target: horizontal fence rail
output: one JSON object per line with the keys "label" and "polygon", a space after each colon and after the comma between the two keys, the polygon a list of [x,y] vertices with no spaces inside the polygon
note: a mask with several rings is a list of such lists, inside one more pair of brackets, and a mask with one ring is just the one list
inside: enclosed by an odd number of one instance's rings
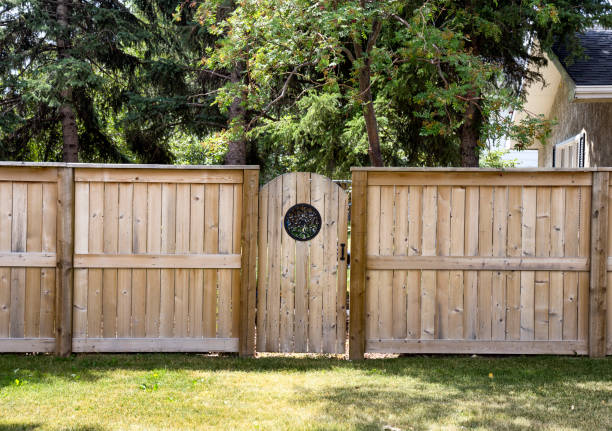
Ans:
{"label": "horizontal fence rail", "polygon": [[[528,353],[605,355],[605,294],[609,263],[599,250],[608,251],[608,172],[591,170],[531,170],[399,169],[353,168],[352,271],[351,275],[350,356],[356,359],[368,352],[401,353]],[[610,354],[610,335],[608,330],[607,350]],[[612,313],[608,312],[608,327],[612,321]]]}

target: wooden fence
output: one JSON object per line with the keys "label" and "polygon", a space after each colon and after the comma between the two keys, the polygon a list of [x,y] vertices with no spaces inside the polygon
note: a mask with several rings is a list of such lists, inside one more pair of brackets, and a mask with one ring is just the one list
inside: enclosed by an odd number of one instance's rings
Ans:
{"label": "wooden fence", "polygon": [[44,168],[22,167],[0,167],[0,352],[31,351],[49,352],[54,350],[55,342],[55,331],[54,327],[56,286],[56,224],[58,211],[57,196],[58,168],[52,166]]}
{"label": "wooden fence", "polygon": [[[531,353],[604,355],[606,271],[611,268],[607,256],[612,256],[612,240],[607,255],[608,217],[608,171],[516,171],[381,169],[353,169],[353,181],[350,357],[361,358],[365,352],[452,353]],[[608,311],[608,328],[612,323],[612,312]],[[608,354],[612,345],[608,330]]]}
{"label": "wooden fence", "polygon": [[[612,354],[612,301],[612,290],[605,290],[612,279],[612,220],[609,169],[550,170],[360,169],[353,169],[349,357],[360,358],[367,352],[448,353],[483,353]],[[0,163],[0,352],[183,351],[230,351],[252,356],[255,350],[257,233],[258,229],[258,170],[254,167],[188,167],[109,165]],[[344,310],[339,306],[336,320],[344,317]]]}
{"label": "wooden fence", "polygon": [[245,355],[254,353],[255,275],[258,180],[258,169],[251,167],[166,167],[123,165],[42,165],[24,164],[20,167],[3,164],[0,170],[0,351],[56,351],[60,353],[99,351],[239,351]]}

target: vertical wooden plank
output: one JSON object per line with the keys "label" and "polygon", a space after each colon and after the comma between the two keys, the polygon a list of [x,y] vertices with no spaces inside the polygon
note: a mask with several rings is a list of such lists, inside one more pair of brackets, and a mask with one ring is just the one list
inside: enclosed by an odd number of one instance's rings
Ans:
{"label": "vertical wooden plank", "polygon": [[[379,271],[378,277],[379,283],[378,289],[379,299],[378,297],[379,308],[378,312],[379,336],[382,339],[388,339],[392,338],[393,330],[393,272],[389,270]],[[381,256],[388,256],[393,255],[394,229],[394,196],[395,192],[393,186],[382,186],[380,193],[380,247],[379,252]]]}
{"label": "vertical wooden plank", "polygon": [[[215,254],[219,252],[219,184],[207,184],[205,187],[205,230],[204,249],[205,253],[211,253]],[[204,269],[204,296],[203,315],[204,337],[217,337],[217,294],[218,272],[216,269]]]}
{"label": "vertical wooden plank", "polygon": [[[176,184],[163,183],[162,186],[162,205],[161,228],[161,252],[164,254],[174,254],[176,250]],[[175,298],[175,274],[174,269],[162,269],[160,272],[160,337],[173,337]]]}
{"label": "vertical wooden plank", "polygon": [[351,264],[350,293],[349,298],[350,302],[349,343],[349,359],[354,360],[363,359],[365,351],[366,305],[366,249],[367,217],[366,211],[368,207],[367,196],[367,171],[352,171],[352,178],[351,234]]}
{"label": "vertical wooden plank", "polygon": [[280,302],[280,251],[281,221],[280,217],[282,188],[282,178],[279,177],[268,184],[268,222],[267,226],[268,232],[268,284],[266,304],[266,351],[270,351],[274,352],[278,351],[279,322]]}
{"label": "vertical wooden plank", "polygon": [[[507,187],[494,187],[494,194],[493,246],[493,256],[502,257],[506,255],[507,243],[508,200],[508,191]],[[504,340],[506,331],[506,272],[496,271],[492,275],[492,339],[497,340]]]}
{"label": "vertical wooden plank", "polygon": [[[41,286],[41,268],[26,268],[26,274],[24,336],[27,338],[38,338],[40,331]],[[42,252],[42,221],[43,217],[42,210],[42,183],[29,183],[27,186],[27,221],[26,250],[29,252]]]}
{"label": "vertical wooden plank", "polygon": [[346,313],[347,293],[347,277],[348,243],[348,196],[346,192],[339,188],[338,191],[338,219],[337,232],[340,251],[343,244],[344,246],[344,258],[338,261],[338,271],[336,287],[337,292],[336,309],[336,346],[335,353],[341,354],[345,353],[347,332],[346,323],[347,317]]}
{"label": "vertical wooden plank", "polygon": [[[0,252],[11,252],[12,234],[12,225],[13,211],[12,213],[13,188],[11,182],[0,182]],[[7,267],[0,267],[0,337],[5,338],[9,338],[11,287],[11,269]]]}
{"label": "vertical wooden plank", "polygon": [[[421,339],[433,339],[435,330],[435,313],[436,271],[424,270],[421,274]],[[423,189],[423,231],[422,256],[436,256],[436,251],[437,206],[437,187],[433,186],[425,186]]]}
{"label": "vertical wooden plank", "polygon": [[[490,271],[480,271],[478,275],[478,295],[477,304],[478,324],[477,335],[478,339],[490,340],[492,335],[492,277],[493,273]],[[480,187],[479,224],[479,254],[482,256],[491,256],[493,249],[493,202],[494,196],[492,187]]]}
{"label": "vertical wooden plank", "polygon": [[[204,305],[203,288],[204,273],[202,269],[190,269],[189,274],[189,333],[190,337],[202,337],[204,333],[203,315]],[[191,184],[191,191],[190,241],[190,249],[191,253],[204,253],[204,248],[205,207],[205,190],[204,185],[198,184]]]}
{"label": "vertical wooden plank", "polygon": [[87,308],[88,302],[87,298],[88,284],[88,270],[84,269],[74,269],[74,294],[73,317],[73,334],[74,338],[87,338]]}
{"label": "vertical wooden plank", "polygon": [[493,256],[501,257],[506,256],[508,239],[508,204],[509,196],[508,187],[495,187],[494,192],[493,240]]}
{"label": "vertical wooden plank", "polygon": [[243,174],[242,199],[242,213],[241,239],[242,253],[241,266],[242,270],[241,277],[240,306],[240,356],[253,356],[255,352],[255,331],[256,307],[256,266],[258,215],[259,170],[245,170]]}
{"label": "vertical wooden plank", "polygon": [[[308,274],[310,241],[297,241],[296,246],[295,269],[296,269],[295,298],[295,325],[294,346],[295,352],[307,352],[308,324],[308,299],[309,295],[308,286],[309,285]],[[301,172],[296,174],[296,203],[310,203],[310,174]]]}
{"label": "vertical wooden plank", "polygon": [[339,186],[335,184],[330,180],[326,179],[328,183],[325,199],[325,220],[322,227],[325,231],[324,236],[324,271],[323,278],[325,281],[323,285],[323,338],[322,349],[324,353],[335,353],[336,349],[336,310],[337,290],[336,292],[338,270],[339,252],[337,223],[338,219],[338,198]]}
{"label": "vertical wooden plank", "polygon": [[[89,251],[89,220],[90,216],[89,203],[90,199],[89,194],[89,182],[77,182],[75,186],[75,231],[74,248],[75,254],[87,254]],[[74,295],[73,318],[73,336],[76,338],[83,338],[87,337],[87,305],[88,273],[87,269],[74,269]]]}
{"label": "vertical wooden plank", "polygon": [[[233,185],[221,184],[219,188],[219,253],[224,254],[232,253],[233,239],[232,232],[234,215],[233,217],[234,206]],[[218,323],[217,336],[224,338],[229,338],[231,334],[232,315],[231,311],[232,287],[232,270],[226,269],[220,269],[218,272],[218,294],[217,303]]]}
{"label": "vertical wooden plank", "polygon": [[10,268],[0,268],[0,338],[9,338],[10,315],[10,311],[11,289]]}
{"label": "vertical wooden plank", "polygon": [[[148,183],[147,200],[147,252],[158,254],[161,252],[161,221],[162,207],[161,184],[157,183]],[[159,269],[146,269],[146,302],[145,329],[146,337],[150,337],[155,338],[159,337],[161,288],[160,281],[161,274]]]}
{"label": "vertical wooden plank", "polygon": [[[11,338],[24,338],[25,303],[26,279],[26,268],[11,268],[11,289],[10,312],[10,329],[9,333]],[[12,244],[11,250],[14,252],[26,252],[27,226],[27,183],[13,183],[12,236],[11,234]]]}
{"label": "vertical wooden plank", "polygon": [[[535,187],[523,187],[523,194],[522,233],[522,255],[531,257],[535,256],[535,245],[536,235],[535,236],[537,208],[536,205],[537,194]],[[521,333],[520,340],[534,340],[534,325],[535,275],[535,271],[522,271],[521,276]]]}
{"label": "vertical wooden plank", "polygon": [[[477,310],[478,302],[478,273],[475,271],[464,271],[464,318],[463,322],[464,338],[469,339],[476,339],[478,328],[478,314]],[[465,256],[477,256],[479,244],[479,191],[478,187],[467,187],[466,192],[465,215]]]}
{"label": "vertical wooden plank", "polygon": [[[551,193],[551,256],[559,257],[564,256],[565,244],[565,187],[553,187]],[[563,337],[563,272],[560,271],[550,272],[549,301],[549,329],[548,340],[561,340]]]}
{"label": "vertical wooden plank", "polygon": [[[146,183],[135,183],[133,186],[133,213],[132,218],[133,222],[132,235],[132,253],[137,254],[147,253],[147,235],[148,191],[148,187]],[[132,272],[131,333],[132,337],[136,337],[140,338],[145,337],[146,331],[145,325],[146,317],[146,269],[133,269]]]}
{"label": "vertical wooden plank", "polygon": [[[289,352],[293,350],[293,327],[295,276],[295,246],[297,241],[291,238],[287,233],[285,229],[281,229],[281,268],[280,289],[281,293],[280,302],[280,328],[279,332],[280,352]],[[294,173],[286,174],[281,177],[282,184],[281,213],[283,216],[296,202],[296,177]],[[329,233],[322,228],[324,234]]]}
{"label": "vertical wooden plank", "polygon": [[[324,250],[325,244],[324,237],[321,233],[310,241],[311,261],[309,279],[310,284],[309,289],[309,352],[322,352],[323,348],[322,342],[323,330],[323,291],[325,280],[323,276],[324,264]],[[320,214],[324,214],[325,208],[325,200],[326,188],[329,189],[328,180],[320,175],[311,174],[311,204],[318,210]],[[273,287],[277,284],[276,279],[278,271],[273,264],[279,260],[279,256],[273,251],[274,260],[270,270],[272,271],[270,279]],[[275,217],[270,220],[274,220],[275,227],[272,231],[272,244],[278,242],[275,238],[280,237],[280,233],[276,230],[281,228],[281,221]],[[274,290],[271,297],[276,305],[277,303],[276,290]],[[277,316],[276,309],[277,305],[272,308],[272,317]],[[274,208],[279,208],[280,202],[275,204]],[[278,194],[280,197],[280,185]],[[272,329],[277,325],[273,324]],[[274,338],[277,335],[271,334]]]}
{"label": "vertical wooden plank", "polygon": [[75,186],[75,235],[74,246],[76,254],[87,254],[89,251],[89,242],[90,196],[90,186],[88,182],[76,182],[74,188]]}
{"label": "vertical wooden plank", "polygon": [[[578,272],[564,272],[564,281],[563,328],[563,339],[570,340],[574,340],[578,338],[578,309],[577,305],[578,297]],[[579,222],[579,191],[577,187],[567,187],[566,192],[566,200],[565,231],[566,237],[565,252],[565,256],[569,256],[574,257],[578,256],[579,244],[578,232]]]}
{"label": "vertical wooden plank", "polygon": [[[97,182],[95,183],[90,183],[89,198],[90,198],[89,207],[90,218],[89,221],[89,237],[88,241],[90,253],[102,253],[104,248],[103,240],[104,196],[104,183]],[[98,338],[102,336],[102,269],[88,269],[88,276],[87,309],[87,336],[90,338]]]}
{"label": "vertical wooden plank", "polygon": [[[41,289],[40,330],[40,338],[53,338],[55,335],[55,297],[56,267],[41,268]],[[56,252],[57,204],[57,183],[44,183],[42,193],[43,205],[42,212],[42,252]]]}
{"label": "vertical wooden plank", "polygon": [[73,295],[73,265],[74,243],[74,172],[72,168],[63,168],[58,170],[57,197],[57,226],[56,230],[57,276],[57,290],[55,295],[56,301],[56,341],[55,352],[60,355],[65,356],[71,353],[72,347],[72,317]]}
{"label": "vertical wooden plank", "polygon": [[609,172],[593,172],[593,179],[591,205],[592,205],[590,226],[591,230],[591,262],[589,310],[590,317],[589,328],[589,357],[602,357],[606,355],[606,309],[608,230],[609,210],[608,204],[609,180]]}
{"label": "vertical wooden plank", "polygon": [[[232,248],[231,252],[234,254],[241,254],[243,207],[243,184],[233,184],[233,203],[232,240]],[[232,269],[231,274],[231,337],[236,338],[240,338],[240,304],[241,286],[242,282],[241,277],[241,271],[238,269]],[[248,276],[248,269],[245,269],[245,275]],[[255,228],[257,225],[257,220],[255,220]],[[255,308],[255,303],[251,305]],[[248,301],[245,305],[248,305]]]}
{"label": "vertical wooden plank", "polygon": [[[118,252],[121,254],[132,254],[133,234],[132,235],[133,223],[133,196],[134,184],[123,183],[119,185],[118,244]],[[118,283],[117,316],[117,336],[120,338],[129,338],[131,331],[132,291],[132,269],[118,269],[117,279]]]}
{"label": "vertical wooden plank", "polygon": [[14,252],[26,252],[27,230],[27,183],[13,183],[13,193],[12,224],[12,233],[11,237],[12,241],[12,246],[11,250]]}
{"label": "vertical wooden plank", "polygon": [[[103,225],[104,253],[109,254],[116,254],[118,251],[118,218],[119,196],[117,183],[105,183],[104,192],[104,221]],[[103,269],[103,294],[102,292],[103,304],[102,310],[103,318],[103,336],[106,338],[112,338],[116,337],[117,308],[117,269]]]}
{"label": "vertical wooden plank", "polygon": [[[411,270],[407,272],[407,336],[411,339],[418,339],[421,335],[421,274],[419,270]],[[422,186],[409,186],[409,210],[408,217],[409,221],[408,234],[408,255],[412,256],[422,254]]]}
{"label": "vertical wooden plank", "polygon": [[[537,187],[537,193],[536,244],[536,256],[541,257],[546,257],[550,256],[551,242],[551,187]],[[535,310],[534,319],[534,338],[537,340],[547,340],[549,331],[548,325],[549,291],[550,273],[546,271],[535,271],[535,293],[534,306]]]}
{"label": "vertical wooden plank", "polygon": [[[612,354],[612,289],[608,289],[607,286],[612,285],[612,271],[608,272],[606,292],[606,296],[604,299],[606,306],[607,313],[606,322],[606,335],[607,355]],[[607,228],[608,235],[608,249],[606,258],[609,259],[612,255],[612,228],[609,227],[612,225],[612,211],[610,211],[610,207],[612,204],[612,189],[608,188],[608,230]],[[589,239],[589,258],[592,254],[591,237],[594,233],[590,232]],[[588,215],[589,219],[591,219],[594,209],[591,201],[591,209]],[[590,306],[591,300],[590,287],[589,289],[589,313],[590,315]],[[592,320],[589,314],[589,332],[592,330],[590,328]],[[590,272],[589,274],[589,283],[590,281]]]}
{"label": "vertical wooden plank", "polygon": [[[190,184],[177,184],[176,207],[176,252],[179,254],[185,254],[189,252],[189,245],[191,202],[191,195]],[[175,274],[176,280],[175,284],[174,335],[177,337],[187,337],[189,324],[189,270],[185,269],[176,269]]]}
{"label": "vertical wooden plank", "polygon": [[[366,260],[368,255],[380,255],[380,222],[381,200],[381,186],[367,186],[367,227],[365,231],[367,234],[366,245],[367,243]],[[366,275],[366,339],[379,339],[379,299],[380,277],[380,271],[367,270]]]}
{"label": "vertical wooden plank", "polygon": [[[397,256],[407,256],[409,245],[409,189],[405,186],[396,186],[394,199],[395,201],[395,225],[393,237],[393,254]],[[407,300],[406,291],[407,271],[394,270],[393,275],[392,328],[392,335],[394,339],[403,339],[407,338]]]}
{"label": "vertical wooden plank", "polygon": [[[447,186],[442,186],[438,188],[437,213],[437,226],[436,243],[438,256],[449,256],[451,245],[451,188]],[[436,300],[434,338],[439,339],[448,339],[450,330],[449,325],[449,319],[450,271],[437,271],[436,290]]]}
{"label": "vertical wooden plank", "polygon": [[[507,255],[511,257],[517,257],[522,255],[522,187],[508,187],[508,230]],[[507,273],[507,284],[506,299],[507,303],[506,324],[506,340],[519,340],[520,336],[521,302],[520,303],[521,294],[520,287],[521,273],[517,271],[512,271]]]}
{"label": "vertical wooden plank", "polygon": [[[590,187],[580,187],[579,232],[579,256],[588,258],[590,255],[590,230],[591,192]],[[579,279],[578,294],[578,336],[579,340],[587,341],[589,332],[589,299],[590,277],[588,272],[580,272],[578,275]]]}
{"label": "vertical wooden plank", "polygon": [[[259,351],[265,351],[266,346],[267,314],[267,295],[269,291],[269,274],[268,270],[269,266],[268,227],[269,188],[271,184],[266,184],[261,190],[259,197],[259,214],[258,219],[259,223],[258,230],[258,253],[257,258],[258,262],[257,283],[257,314],[256,337],[256,349]],[[245,287],[243,285],[243,293]],[[310,187],[308,182],[308,188]]]}
{"label": "vertical wooden plank", "polygon": [[[451,256],[463,256],[465,252],[465,212],[466,190],[464,187],[453,187],[451,193],[451,229],[450,236],[451,240],[450,249]],[[449,316],[449,339],[463,339],[464,303],[464,282],[463,271],[450,271]],[[467,216],[472,217],[472,215]]]}
{"label": "vertical wooden plank", "polygon": [[11,287],[10,310],[10,329],[9,334],[10,338],[24,338],[25,304],[25,291],[26,273],[25,268],[12,268],[11,271],[10,283]]}

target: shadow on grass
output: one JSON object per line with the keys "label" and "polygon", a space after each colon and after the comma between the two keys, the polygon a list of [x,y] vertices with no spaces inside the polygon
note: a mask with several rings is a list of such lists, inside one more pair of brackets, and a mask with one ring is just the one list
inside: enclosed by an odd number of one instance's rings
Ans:
{"label": "shadow on grass", "polygon": [[583,357],[543,356],[486,357],[452,356],[415,356],[386,359],[373,359],[352,362],[336,357],[309,357],[280,356],[257,358],[219,357],[203,355],[172,354],[84,354],[61,358],[48,355],[27,356],[10,354],[0,355],[0,387],[13,384],[15,379],[21,377],[31,383],[43,383],[50,377],[72,380],[95,381],[103,376],[106,372],[118,370],[149,371],[164,369],[169,371],[188,370],[212,372],[220,371],[229,372],[269,373],[276,372],[303,373],[334,370],[356,372],[374,376],[400,376],[417,378],[430,383],[452,384],[460,390],[489,383],[489,373],[493,373],[497,383],[513,386],[548,384],[562,382],[612,381],[612,357],[604,359],[591,359]]}
{"label": "shadow on grass", "polygon": [[[611,425],[609,410],[605,405],[589,405],[589,400],[604,400],[611,395],[609,391],[585,389],[576,389],[566,395],[557,393],[564,390],[560,382],[554,383],[526,401],[525,393],[509,396],[507,388],[502,385],[485,388],[477,383],[457,385],[447,381],[447,387],[442,390],[443,395],[430,390],[410,392],[402,389],[363,385],[327,388],[320,390],[304,390],[296,399],[297,403],[321,405],[317,419],[321,424],[317,430],[336,429],[333,425],[324,425],[332,416],[334,421],[350,423],[355,430],[379,430],[384,429],[419,430],[444,428],[445,423],[453,429],[482,429],[523,431],[535,429],[568,429],[609,430]],[[530,383],[522,382],[524,391],[529,393]],[[576,410],[570,410],[573,403],[577,403]],[[581,406],[579,400],[584,400]]]}
{"label": "shadow on grass", "polygon": [[40,424],[28,423],[18,423],[14,424],[0,424],[0,431],[30,431],[38,429],[40,426]]}
{"label": "shadow on grass", "polygon": [[[0,431],[33,431],[38,429],[42,426],[40,424],[28,423],[17,423],[13,424],[0,424]],[[103,431],[106,429],[99,426],[78,426],[72,427],[62,428],[62,431]]]}

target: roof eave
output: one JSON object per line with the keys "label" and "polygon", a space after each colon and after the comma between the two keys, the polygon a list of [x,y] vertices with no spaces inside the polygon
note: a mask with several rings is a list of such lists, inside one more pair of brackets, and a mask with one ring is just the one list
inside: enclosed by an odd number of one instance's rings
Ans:
{"label": "roof eave", "polygon": [[612,85],[578,85],[574,87],[573,96],[573,101],[579,103],[608,102],[612,102]]}

